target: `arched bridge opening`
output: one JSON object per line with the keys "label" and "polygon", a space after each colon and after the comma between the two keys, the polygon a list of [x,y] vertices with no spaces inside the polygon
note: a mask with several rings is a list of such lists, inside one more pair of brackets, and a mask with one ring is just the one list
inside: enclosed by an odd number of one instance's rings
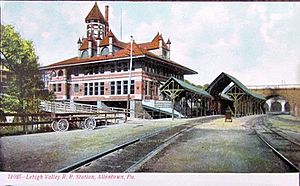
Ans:
{"label": "arched bridge opening", "polygon": [[279,110],[281,110],[280,112],[290,113],[292,115],[296,116],[300,116],[300,84],[295,84],[297,85],[288,85],[258,86],[247,86],[254,92],[260,94],[266,97],[267,99],[265,107],[266,107],[266,111],[271,112],[279,112]]}
{"label": "arched bridge opening", "polygon": [[269,112],[276,112],[289,113],[290,111],[290,105],[287,99],[284,97],[276,95],[272,96],[268,96],[267,98],[266,105],[266,111]]}

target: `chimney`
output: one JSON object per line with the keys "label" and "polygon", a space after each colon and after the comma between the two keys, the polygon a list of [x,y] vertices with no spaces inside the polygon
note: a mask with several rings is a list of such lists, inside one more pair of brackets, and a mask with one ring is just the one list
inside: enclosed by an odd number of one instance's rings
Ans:
{"label": "chimney", "polygon": [[105,37],[107,35],[110,29],[109,28],[109,7],[107,4],[105,7],[105,19],[107,22],[105,33]]}
{"label": "chimney", "polygon": [[109,19],[108,21],[109,18],[109,6],[107,4],[105,7],[105,18],[108,23]]}

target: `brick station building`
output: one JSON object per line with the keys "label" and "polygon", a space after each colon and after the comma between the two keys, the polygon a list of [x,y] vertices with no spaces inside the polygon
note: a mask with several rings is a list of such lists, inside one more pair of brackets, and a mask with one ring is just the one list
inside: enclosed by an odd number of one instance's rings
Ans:
{"label": "brick station building", "polygon": [[159,87],[171,77],[183,80],[185,75],[190,74],[197,74],[197,72],[171,60],[170,55],[171,43],[169,39],[165,41],[159,32],[150,42],[142,43],[136,43],[134,40],[132,46],[133,55],[132,59],[133,63],[132,72],[131,85],[130,90],[128,90],[129,71],[131,44],[118,40],[117,38],[109,28],[109,7],[105,6],[105,17],[100,11],[97,2],[85,18],[86,28],[86,37],[78,38],[78,56],[51,64],[41,68],[45,75],[47,89],[55,93],[56,100],[69,101],[92,104],[100,106],[102,105],[126,108],[128,91],[130,92],[130,108],[139,111],[142,107],[142,100],[159,100],[163,98],[160,95]]}

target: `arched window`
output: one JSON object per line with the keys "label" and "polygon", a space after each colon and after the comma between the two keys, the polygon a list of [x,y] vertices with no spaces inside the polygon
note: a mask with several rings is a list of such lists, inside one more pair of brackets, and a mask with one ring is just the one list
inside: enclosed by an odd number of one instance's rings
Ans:
{"label": "arched window", "polygon": [[81,58],[87,58],[88,56],[88,51],[86,50],[82,52]]}
{"label": "arched window", "polygon": [[53,70],[50,74],[51,79],[52,77],[56,77],[56,71]]}
{"label": "arched window", "polygon": [[59,69],[58,76],[63,76],[63,72],[64,71],[60,70]]}
{"label": "arched window", "polygon": [[104,47],[101,51],[101,55],[108,55],[109,53],[109,49],[106,47]]}

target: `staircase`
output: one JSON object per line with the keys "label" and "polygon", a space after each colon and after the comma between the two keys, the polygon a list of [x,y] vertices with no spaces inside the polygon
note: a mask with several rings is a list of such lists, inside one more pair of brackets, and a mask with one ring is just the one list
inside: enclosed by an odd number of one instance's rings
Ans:
{"label": "staircase", "polygon": [[[148,108],[152,110],[166,112],[164,113],[168,113],[168,115],[172,115],[172,102],[170,101],[151,100],[143,100],[142,103],[142,105],[147,107]],[[179,117],[180,118],[185,117],[185,116],[181,114],[181,113],[174,109],[174,113],[175,117]]]}

